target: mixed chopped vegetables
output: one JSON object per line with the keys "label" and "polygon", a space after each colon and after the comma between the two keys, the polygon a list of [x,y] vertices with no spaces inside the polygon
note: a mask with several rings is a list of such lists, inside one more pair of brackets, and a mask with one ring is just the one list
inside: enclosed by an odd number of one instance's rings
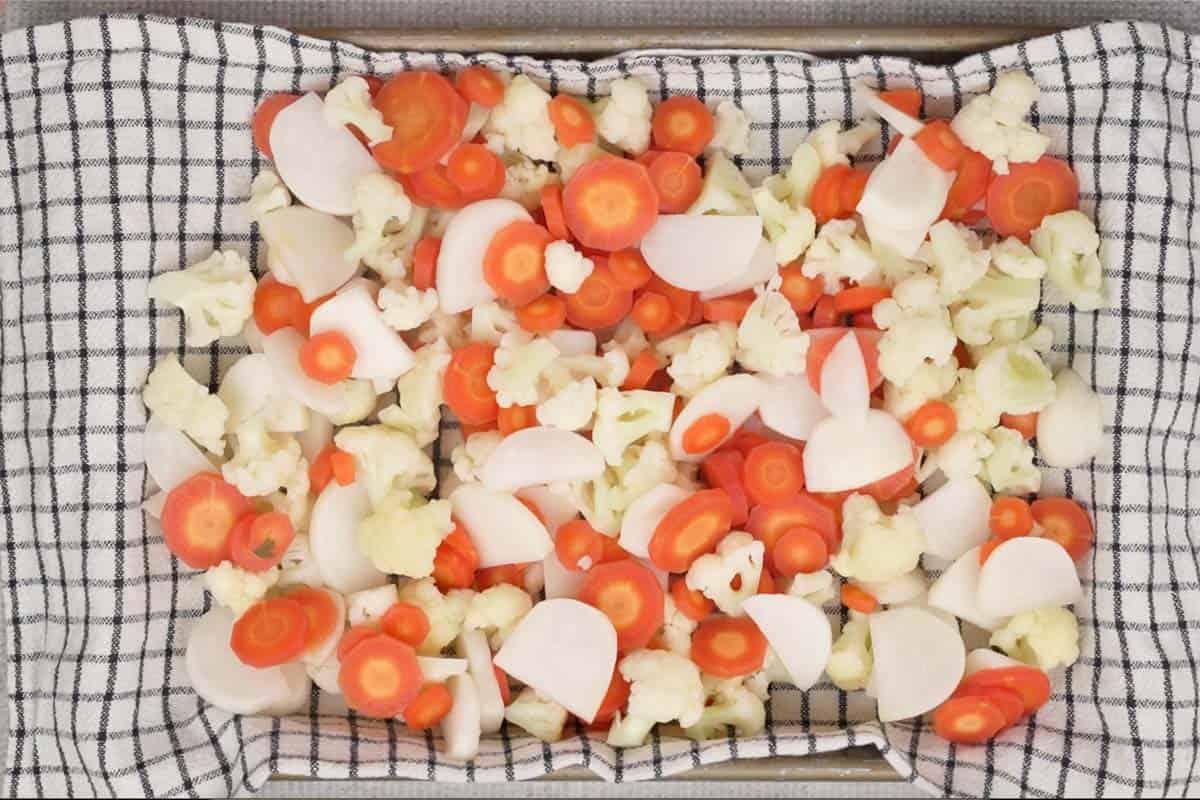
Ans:
{"label": "mixed chopped vegetables", "polygon": [[[215,607],[191,629],[186,663],[202,699],[234,713],[290,714],[308,703],[311,682],[361,714],[440,731],[447,756],[468,760],[506,720],[545,742],[561,738],[573,717],[615,746],[640,746],[655,725],[695,739],[761,732],[771,682],[807,689],[822,680],[873,696],[883,722],[930,714],[937,733],[958,744],[987,742],[1049,700],[1054,672],[1079,658],[1078,570],[1095,537],[1089,514],[1072,499],[1042,496],[1036,455],[1053,468],[1081,466],[1103,446],[1103,404],[1077,373],[1046,364],[1054,334],[1036,318],[1044,283],[1082,311],[1100,307],[1104,293],[1095,224],[1080,211],[1077,178],[1026,118],[1039,90],[1026,74],[1006,73],[950,120],[922,119],[916,90],[865,91],[873,117],[848,130],[826,121],[796,148],[785,170],[753,186],[731,159],[749,149],[750,117],[734,104],[675,95],[655,105],[637,78],[614,80],[599,102],[548,92],[529,78],[472,65],[451,79],[427,71],[344,79],[325,94],[271,95],[253,115],[254,144],[274,165],[255,176],[245,207],[266,244],[267,273],[257,281],[245,257],[229,250],[151,280],[149,298],[182,310],[190,346],[240,334],[251,348],[211,394],[171,355],[156,363],[146,383],[146,466],[159,491],[146,501],[172,554],[202,575]],[[432,455],[446,409],[461,426],[462,441],[448,453],[453,469],[438,480]],[[889,127],[889,153],[869,171],[854,157]],[[990,644],[967,653],[965,638]]]}

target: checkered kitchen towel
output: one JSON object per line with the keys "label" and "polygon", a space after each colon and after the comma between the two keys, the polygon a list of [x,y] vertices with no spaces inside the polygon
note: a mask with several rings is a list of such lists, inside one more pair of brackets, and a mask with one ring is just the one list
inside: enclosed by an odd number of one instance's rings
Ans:
{"label": "checkered kitchen towel", "polygon": [[694,93],[710,103],[730,97],[755,119],[748,167],[761,173],[781,168],[804,133],[826,118],[851,123],[861,115],[851,85],[921,86],[932,114],[946,116],[1006,68],[1030,71],[1044,91],[1034,120],[1081,175],[1083,205],[1100,220],[1112,306],[1098,313],[1074,313],[1050,293],[1041,312],[1059,335],[1053,358],[1074,364],[1106,397],[1112,446],[1088,467],[1049,475],[1047,489],[1079,496],[1095,513],[1099,542],[1085,564],[1082,658],[1055,679],[1053,701],[1035,717],[982,748],[951,747],[918,721],[879,726],[868,702],[823,685],[807,693],[777,687],[763,735],[696,744],[664,739],[623,754],[584,734],[547,746],[508,728],[469,765],[440,757],[435,740],[323,706],[287,719],[237,718],[200,702],[188,687],[182,660],[186,631],[208,602],[197,581],[173,559],[138,508],[147,488],[140,439],[145,417],[139,390],[156,356],[183,353],[190,372],[213,385],[240,345],[185,349],[178,312],[147,307],[146,280],[228,246],[261,257],[259,241],[237,206],[260,164],[246,121],[264,93],[326,88],[339,74],[458,68],[469,60],[455,54],[375,54],[274,29],[157,18],[107,17],[12,32],[0,39],[0,402],[0,484],[5,546],[0,558],[8,611],[10,731],[6,788],[12,795],[229,795],[242,786],[257,788],[275,771],[325,777],[397,776],[446,781],[515,781],[579,763],[614,781],[666,776],[702,763],[876,745],[902,774],[932,792],[956,795],[1180,795],[1199,791],[1197,695],[1200,612],[1200,457],[1196,445],[1200,369],[1196,250],[1200,124],[1195,37],[1153,25],[1111,23],[991,51],[947,67],[925,67],[896,57],[821,61],[790,53],[641,52],[591,63],[480,56],[483,63],[528,73],[557,90],[597,94],[617,75],[635,74],[659,93]]}

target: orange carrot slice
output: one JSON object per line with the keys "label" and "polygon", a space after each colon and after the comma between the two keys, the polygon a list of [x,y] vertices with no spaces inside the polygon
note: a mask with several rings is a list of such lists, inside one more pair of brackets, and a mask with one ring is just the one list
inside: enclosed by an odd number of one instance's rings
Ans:
{"label": "orange carrot slice", "polygon": [[300,604],[284,596],[257,602],[246,610],[234,623],[229,646],[241,661],[250,666],[260,668],[275,666],[293,661],[303,653],[307,640],[308,621],[306,613]]}
{"label": "orange carrot slice", "polygon": [[278,512],[268,512],[254,515],[246,515],[233,530],[230,537],[230,554],[234,564],[250,572],[263,572],[277,565],[296,536],[288,515]]}
{"label": "orange carrot slice", "polygon": [[703,620],[715,611],[715,603],[701,592],[687,587],[686,576],[680,575],[670,577],[669,590],[678,610],[691,620],[698,621]]}
{"label": "orange carrot slice", "polygon": [[1042,529],[1041,537],[1056,541],[1064,547],[1074,560],[1078,560],[1085,556],[1092,546],[1094,539],[1094,530],[1091,519],[1080,504],[1068,498],[1058,497],[1036,499],[1031,505],[1031,512],[1034,519]]}
{"label": "orange carrot slice", "polygon": [[374,99],[374,105],[382,113],[385,123],[393,128],[393,138],[372,147],[373,156],[385,167],[400,174],[410,174],[432,167],[459,143],[468,112],[468,104],[455,90],[449,81],[437,73],[422,71],[400,72],[386,82]]}
{"label": "orange carrot slice", "polygon": [[424,237],[415,244],[413,255],[413,286],[421,291],[435,287],[437,259],[440,253],[441,239],[434,237]]}
{"label": "orange carrot slice", "polygon": [[327,384],[334,384],[350,377],[356,358],[356,352],[354,346],[346,336],[337,331],[326,331],[310,338],[302,345],[299,355],[300,364],[306,375],[314,380]]}
{"label": "orange carrot slice", "polygon": [[561,296],[551,293],[546,293],[518,308],[515,313],[518,324],[525,330],[534,333],[546,333],[562,328],[567,318],[566,302]]}
{"label": "orange carrot slice", "polygon": [[1008,174],[996,176],[989,186],[986,197],[986,214],[998,236],[1016,236],[1027,241],[1033,230],[1040,226],[1043,219],[1049,215],[1077,208],[1079,203],[1077,178],[1067,163],[1050,156],[1044,156],[1035,162],[1011,164]]}
{"label": "orange carrot slice", "polygon": [[800,573],[811,573],[820,570],[827,564],[829,557],[828,543],[819,531],[805,527],[796,527],[785,532],[776,543],[772,555],[772,565],[775,571],[781,575],[790,577]]}
{"label": "orange carrot slice", "polygon": [[555,552],[559,560],[565,568],[571,571],[584,571],[602,562],[604,549],[602,540],[603,536],[584,520],[577,520],[567,522],[560,526],[555,534]]}
{"label": "orange carrot slice", "polygon": [[766,655],[767,640],[749,617],[715,617],[701,622],[693,634],[691,640],[691,660],[705,672],[718,678],[733,678],[747,675],[761,668]]}
{"label": "orange carrot slice", "polygon": [[482,65],[471,65],[457,74],[455,81],[455,86],[459,93],[468,101],[489,108],[499,104],[503,99],[505,91],[504,83],[494,71]]}
{"label": "orange carrot slice", "polygon": [[1017,497],[1005,496],[995,498],[992,504],[989,515],[989,528],[994,535],[1003,540],[1027,535],[1033,530],[1034,519],[1030,506],[1025,500]]}
{"label": "orange carrot slice", "polygon": [[618,650],[628,652],[644,647],[663,624],[664,593],[656,577],[648,568],[632,559],[599,564],[591,568],[577,596],[580,601],[596,607],[608,617],[616,630]]}
{"label": "orange carrot slice", "polygon": [[916,445],[923,448],[937,447],[949,440],[957,430],[957,419],[953,408],[945,402],[931,399],[918,408],[905,422],[905,428]]}
{"label": "orange carrot slice", "polygon": [[415,731],[426,730],[432,728],[443,720],[453,707],[453,696],[443,683],[430,683],[422,686],[415,697],[403,710],[403,717],[407,727]]}
{"label": "orange carrot slice", "polygon": [[548,112],[559,143],[564,147],[569,147],[590,142],[595,139],[596,132],[595,123],[589,110],[580,100],[565,94],[559,94],[552,99],[548,105]]}
{"label": "orange carrot slice", "polygon": [[578,168],[566,185],[563,195],[564,214],[569,229],[580,243],[588,247],[608,252],[616,251],[636,245],[655,223],[658,215],[658,196],[646,168],[632,161],[613,157],[604,157],[587,162]]}
{"label": "orange carrot slice", "polygon": [[949,699],[936,709],[933,715],[934,729],[937,735],[950,742],[958,744],[978,744],[988,741],[1004,729],[1006,720],[1003,713],[985,697],[967,696]]}
{"label": "orange carrot slice", "polygon": [[656,566],[669,572],[685,572],[696,558],[714,550],[718,542],[731,528],[733,510],[728,494],[721,489],[710,489],[694,493],[669,510],[656,527],[648,546],[650,558]]}
{"label": "orange carrot slice", "polygon": [[668,98],[657,106],[652,116],[652,136],[656,149],[681,152],[693,156],[700,155],[713,137],[715,126],[713,115],[701,101],[694,97],[680,95]]}
{"label": "orange carrot slice", "polygon": [[622,287],[631,290],[636,290],[646,286],[653,276],[652,272],[640,251],[634,248],[628,248],[612,253],[608,260],[608,266],[616,283]]}
{"label": "orange carrot slice", "polygon": [[352,648],[341,661],[338,680],[347,704],[352,709],[366,716],[387,719],[398,716],[419,693],[422,682],[421,671],[412,647],[387,635],[379,634],[365,639]]}
{"label": "orange carrot slice", "polygon": [[163,507],[161,521],[165,543],[173,554],[190,567],[197,569],[206,569],[228,559],[230,535],[239,519],[250,511],[250,503],[239,491],[215,473],[204,472],[191,476],[169,492]]}
{"label": "orange carrot slice", "polygon": [[472,425],[479,425],[495,421],[499,412],[495,393],[487,383],[487,375],[493,364],[495,346],[482,342],[472,342],[460,348],[454,352],[443,378],[443,388],[444,400],[460,421]]}
{"label": "orange carrot slice", "polygon": [[693,204],[700,193],[703,181],[702,173],[696,159],[684,152],[667,152],[662,154],[648,166],[648,173],[657,193],[659,202],[658,209],[660,213],[683,213]]}
{"label": "orange carrot slice", "polygon": [[483,258],[484,279],[498,295],[516,305],[525,305],[546,292],[550,286],[545,267],[545,248],[554,239],[544,227],[532,222],[516,221],[502,228],[492,239]]}
{"label": "orange carrot slice", "polygon": [[609,267],[597,264],[575,293],[566,295],[566,319],[575,327],[587,330],[599,330],[616,324],[629,313],[633,303],[633,293],[617,283]]}
{"label": "orange carrot slice", "polygon": [[428,636],[431,626],[425,611],[420,607],[406,603],[395,603],[386,611],[379,624],[382,632],[415,648]]}

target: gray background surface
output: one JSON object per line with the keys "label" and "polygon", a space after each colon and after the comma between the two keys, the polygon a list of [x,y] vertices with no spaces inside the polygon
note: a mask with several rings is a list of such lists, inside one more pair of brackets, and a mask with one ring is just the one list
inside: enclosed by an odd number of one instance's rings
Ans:
{"label": "gray background surface", "polygon": [[[475,26],[532,27],[675,25],[692,27],[770,25],[946,25],[959,24],[1070,27],[1104,19],[1131,18],[1163,22],[1190,31],[1200,30],[1199,0],[1123,0],[1059,0],[1055,2],[948,0],[554,0],[547,2],[521,0],[140,0],[0,0],[3,30],[107,12],[138,11],[294,27],[345,26],[396,27],[452,27]],[[570,782],[469,786],[377,781],[316,782],[312,781],[274,781],[258,796],[299,798],[338,797],[523,797],[648,797],[923,797],[907,784],[759,783],[682,782],[612,786],[596,783]],[[0,739],[7,745],[8,705],[0,703]],[[0,637],[0,676],[7,666],[6,637]],[[6,617],[0,595],[0,627]]]}

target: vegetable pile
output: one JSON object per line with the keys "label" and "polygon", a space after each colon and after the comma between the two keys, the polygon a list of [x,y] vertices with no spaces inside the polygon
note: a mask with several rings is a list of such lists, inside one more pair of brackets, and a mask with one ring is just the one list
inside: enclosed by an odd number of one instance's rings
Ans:
{"label": "vegetable pile", "polygon": [[[266,274],[257,281],[244,256],[229,250],[150,281],[150,298],[180,308],[192,347],[239,334],[251,348],[210,393],[172,355],[157,362],[146,383],[145,463],[158,491],[146,501],[172,554],[202,575],[215,607],[192,627],[186,659],[192,685],[204,700],[234,713],[288,714],[307,706],[312,682],[360,714],[440,731],[447,756],[466,760],[507,720],[546,742],[560,739],[572,717],[616,746],[640,746],[657,723],[695,739],[762,731],[770,682],[808,689],[823,679],[874,696],[883,722],[930,714],[937,733],[961,745],[987,741],[1032,714],[1051,697],[1053,671],[1078,659],[1077,568],[1095,539],[1090,515],[1072,499],[1042,496],[1037,455],[1052,468],[1081,466],[1103,446],[1102,402],[1074,371],[1046,364],[1054,334],[1035,320],[1044,282],[1082,311],[1103,303],[1097,229],[1080,210],[1077,179],[1026,119],[1038,89],[1026,75],[1009,72],[950,120],[921,120],[915,90],[866,91],[869,109],[890,128],[886,156],[870,170],[851,160],[884,130],[873,118],[847,130],[827,121],[795,149],[787,169],[753,187],[730,158],[747,150],[752,124],[741,108],[676,95],[654,106],[637,79],[615,80],[599,102],[549,93],[529,79],[473,66],[450,78],[426,72],[344,79],[326,93],[267,97],[253,116],[254,144],[274,165],[255,176],[246,207],[266,244]],[[450,473],[438,479],[431,455],[446,407],[462,426]]]}

